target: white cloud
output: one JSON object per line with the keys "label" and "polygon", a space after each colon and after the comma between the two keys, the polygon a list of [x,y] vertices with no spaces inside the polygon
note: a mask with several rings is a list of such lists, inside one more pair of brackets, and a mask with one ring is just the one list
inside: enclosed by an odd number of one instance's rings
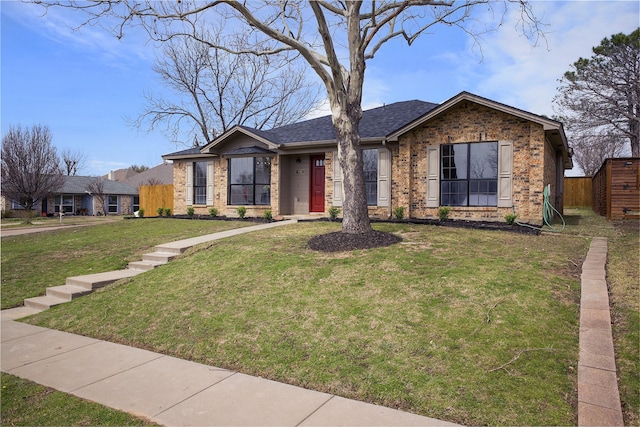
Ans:
{"label": "white cloud", "polygon": [[484,61],[476,86],[484,96],[539,114],[553,115],[552,102],[559,85],[558,81],[569,68],[571,64],[581,57],[589,57],[592,53],[592,47],[599,45],[602,39],[618,32],[629,33],[638,27],[639,10],[640,6],[637,2],[611,1],[606,2],[594,1],[575,1],[545,2],[539,1],[533,3],[534,11],[548,23],[546,41],[542,39],[537,47],[532,47],[530,41],[516,32],[513,27],[505,26],[498,31],[487,36],[484,48]]}
{"label": "white cloud", "polygon": [[106,29],[111,23],[107,18],[100,21],[102,26],[85,24],[86,15],[79,11],[60,7],[52,7],[45,9],[38,5],[19,2],[2,2],[2,14],[8,16],[42,36],[88,56],[97,58],[107,66],[122,68],[128,68],[131,63],[137,61],[152,62],[155,58],[153,46],[144,32],[137,28],[128,29],[127,34],[120,41]]}

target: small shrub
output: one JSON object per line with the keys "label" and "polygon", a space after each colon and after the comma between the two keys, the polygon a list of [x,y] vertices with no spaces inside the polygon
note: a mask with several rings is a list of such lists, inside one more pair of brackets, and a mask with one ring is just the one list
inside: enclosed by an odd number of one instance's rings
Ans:
{"label": "small shrub", "polygon": [[511,213],[504,216],[505,220],[508,225],[514,225],[517,217],[518,215],[514,213]]}
{"label": "small shrub", "polygon": [[169,208],[165,208],[164,211],[164,216],[169,217],[171,216],[171,209]]}
{"label": "small shrub", "polygon": [[438,211],[439,220],[441,221],[445,221],[448,219],[450,211],[450,207],[446,206],[442,206],[444,207],[440,207]]}
{"label": "small shrub", "polygon": [[272,215],[272,211],[270,210],[268,210],[264,212],[263,217],[267,222],[271,222],[273,219]]}
{"label": "small shrub", "polygon": [[1,214],[1,217],[4,218],[13,218],[14,216],[14,214],[12,210],[3,210]]}
{"label": "small shrub", "polygon": [[398,220],[402,220],[404,217],[404,207],[400,206],[399,206],[395,208],[394,207],[393,213],[394,217]]}
{"label": "small shrub", "polygon": [[164,208],[163,207],[159,207],[158,209],[157,207],[157,212],[158,216],[162,217],[164,212]]}
{"label": "small shrub", "polygon": [[193,218],[193,217],[195,213],[195,209],[192,207],[187,207],[187,210],[186,210],[188,218]]}
{"label": "small shrub", "polygon": [[209,211],[209,215],[212,217],[217,217],[219,213],[217,208],[210,208]]}
{"label": "small shrub", "polygon": [[239,206],[236,210],[238,215],[240,219],[244,219],[246,214],[247,208],[243,206]]}
{"label": "small shrub", "polygon": [[333,207],[330,207],[328,211],[330,220],[333,221],[335,221],[340,212],[340,209],[336,207],[332,206]]}
{"label": "small shrub", "polygon": [[144,212],[145,212],[143,208],[142,208],[138,210],[138,217],[144,217]]}

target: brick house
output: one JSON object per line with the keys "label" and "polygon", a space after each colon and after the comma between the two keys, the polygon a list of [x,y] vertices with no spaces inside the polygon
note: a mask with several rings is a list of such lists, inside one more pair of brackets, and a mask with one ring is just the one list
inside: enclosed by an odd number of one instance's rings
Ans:
{"label": "brick house", "polygon": [[[440,105],[416,100],[396,103],[365,111],[360,124],[361,143],[363,151],[367,197],[370,217],[389,218],[396,207],[403,207],[407,218],[437,218],[440,206],[451,206],[449,218],[502,221],[507,213],[516,212],[520,221],[541,225],[543,216],[543,190],[548,185],[550,189],[550,202],[562,212],[564,170],[572,168],[571,152],[561,123],[463,91]],[[163,159],[174,161],[174,212],[179,215],[192,206],[197,214],[207,214],[210,207],[216,207],[221,215],[234,216],[238,206],[247,207],[247,216],[260,216],[268,209],[274,215],[327,215],[330,207],[342,205],[341,171],[336,161],[337,149],[330,115],[269,130],[259,130],[237,125],[208,145],[165,155]]]}

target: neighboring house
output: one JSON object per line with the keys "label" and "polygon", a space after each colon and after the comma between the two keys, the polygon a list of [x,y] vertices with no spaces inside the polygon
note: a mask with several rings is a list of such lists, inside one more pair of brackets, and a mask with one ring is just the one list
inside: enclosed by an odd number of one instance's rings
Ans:
{"label": "neighboring house", "polygon": [[129,179],[134,177],[140,173],[130,168],[120,169],[114,170],[103,176],[103,178],[119,182],[125,182]]}
{"label": "neighboring house", "polygon": [[144,185],[168,185],[173,184],[173,164],[164,162],[166,163],[161,164],[129,177],[124,180],[125,183],[137,188]]}
{"label": "neighboring house", "polygon": [[[437,218],[440,206],[451,206],[449,218],[504,221],[505,214],[516,212],[520,221],[541,225],[543,217],[543,193],[546,186],[550,187],[550,202],[562,212],[564,170],[572,168],[571,152],[561,123],[556,121],[468,93],[462,92],[440,105],[416,100],[391,104],[364,112],[360,125],[361,144],[363,149],[365,181],[370,217],[390,218],[395,207],[403,207],[405,216],[411,218]],[[337,147],[330,115],[265,131],[238,125],[207,145],[165,155],[163,159],[174,161],[174,212],[179,215],[192,206],[196,213],[207,214],[209,208],[214,207],[223,215],[234,216],[238,206],[247,207],[247,216],[261,216],[264,211],[271,210],[273,215],[327,215],[331,206],[341,207],[343,199],[341,170],[337,162]]]}
{"label": "neighboring house", "polygon": [[[52,215],[57,214],[61,211],[66,214],[87,215],[104,215],[105,213],[102,206],[94,195],[87,191],[88,186],[97,179],[96,177],[78,176],[65,176],[65,181],[62,187],[57,190],[51,195],[37,204],[34,209],[44,215]],[[138,209],[139,200],[137,187],[103,178],[104,192],[104,203],[107,214],[130,214]],[[10,209],[19,210],[23,208],[12,202]]]}

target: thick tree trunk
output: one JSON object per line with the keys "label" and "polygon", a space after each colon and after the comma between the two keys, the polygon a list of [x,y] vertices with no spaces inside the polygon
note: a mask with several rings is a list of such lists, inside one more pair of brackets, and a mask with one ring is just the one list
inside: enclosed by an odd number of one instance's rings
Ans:
{"label": "thick tree trunk", "polygon": [[352,234],[363,234],[371,231],[365,188],[362,152],[358,127],[361,115],[357,109],[350,109],[355,111],[343,111],[334,121],[338,150],[338,156],[343,175],[343,213],[342,232]]}

